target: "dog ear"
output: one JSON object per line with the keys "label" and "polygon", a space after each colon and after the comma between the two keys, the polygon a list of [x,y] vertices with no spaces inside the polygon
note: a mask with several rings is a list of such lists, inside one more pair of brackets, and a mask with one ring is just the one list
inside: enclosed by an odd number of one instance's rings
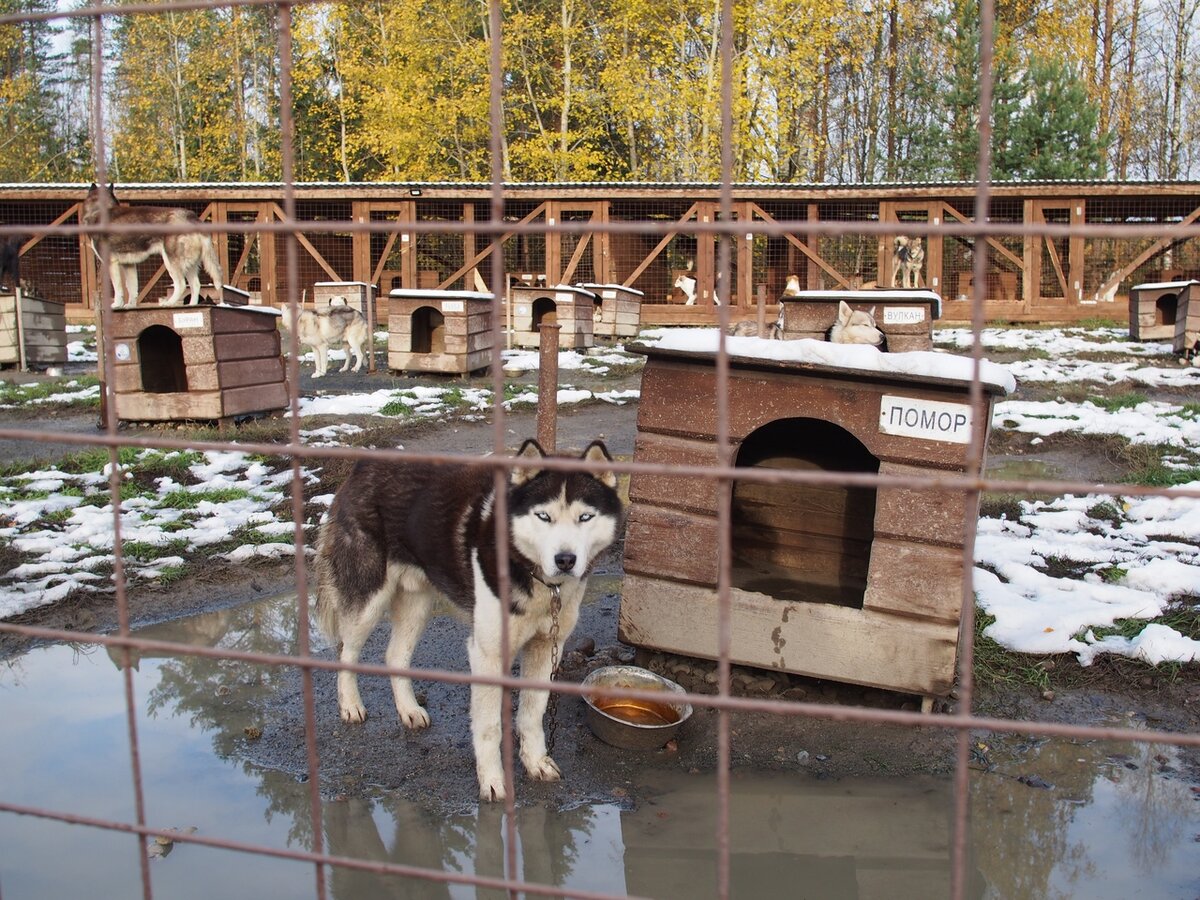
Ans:
{"label": "dog ear", "polygon": [[[538,466],[520,466],[512,469],[510,473],[510,484],[516,486],[527,483],[537,476],[543,470]],[[514,457],[518,459],[539,460],[546,458],[546,453],[535,439],[526,439]]]}
{"label": "dog ear", "polygon": [[848,323],[852,315],[853,311],[844,300],[839,300],[838,318],[837,321],[843,324]]}
{"label": "dog ear", "polygon": [[872,306],[868,314],[871,318],[872,322],[876,321],[875,320],[876,310],[876,306]]}
{"label": "dog ear", "polygon": [[[612,458],[603,442],[596,440],[587,447],[580,458],[592,462],[611,462]],[[617,488],[617,479],[615,473],[607,469],[591,473],[594,477],[610,488]]]}

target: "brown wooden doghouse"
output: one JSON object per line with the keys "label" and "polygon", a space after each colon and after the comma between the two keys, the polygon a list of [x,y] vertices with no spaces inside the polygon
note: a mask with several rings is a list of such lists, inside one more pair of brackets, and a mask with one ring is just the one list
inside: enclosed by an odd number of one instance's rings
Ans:
{"label": "brown wooden doghouse", "polygon": [[522,347],[540,347],[540,326],[544,324],[559,324],[559,347],[565,349],[585,349],[594,346],[594,313],[597,296],[583,287],[562,285],[554,286],[515,284],[509,287],[508,311],[512,345]]}
{"label": "brown wooden doghouse", "polygon": [[17,288],[14,292],[0,294],[0,365],[14,365],[20,369],[39,368],[64,365],[67,361],[65,304],[41,298]]}
{"label": "brown wooden doghouse", "polygon": [[253,306],[200,305],[193,307],[146,307],[113,310],[111,339],[117,364],[113,376],[117,417],[129,421],[216,420],[222,427],[232,422],[236,417],[285,409],[289,401],[278,323],[279,315],[274,310]]}
{"label": "brown wooden doghouse", "polygon": [[456,374],[464,375],[489,367],[493,343],[493,295],[489,293],[431,289],[397,289],[389,292],[388,368],[393,371]]}
{"label": "brown wooden doghouse", "polygon": [[839,302],[843,301],[856,310],[873,311],[876,324],[885,337],[887,351],[894,352],[932,349],[932,322],[941,316],[941,296],[930,290],[872,289],[846,291],[802,291],[798,294],[780,297],[783,339],[813,338],[824,341],[837,318]]}
{"label": "brown wooden doghouse", "polygon": [[1173,339],[1173,350],[1187,359],[1195,359],[1200,353],[1200,283],[1193,281],[1178,294],[1175,328]]}
{"label": "brown wooden doghouse", "polygon": [[[964,529],[975,527],[977,508],[966,510],[962,493],[869,485],[769,483],[738,480],[732,488],[732,662],[934,697],[948,693],[954,678],[962,593]],[[815,470],[905,476],[965,470],[971,421],[970,380],[861,370],[783,360],[730,357],[729,432],[736,466],[781,470]],[[619,635],[630,644],[709,658],[717,657],[718,483],[706,477],[634,474],[631,480]],[[715,465],[717,427],[715,354],[634,344],[629,348],[648,356],[642,382],[635,461],[675,466]],[[1001,384],[984,384],[988,421],[994,397],[1007,393],[1008,375]]]}
{"label": "brown wooden doghouse", "polygon": [[1167,281],[1138,284],[1131,288],[1129,298],[1129,331],[1131,339],[1144,341],[1159,340],[1173,340],[1176,336],[1176,326],[1179,316],[1181,303],[1186,303],[1189,296],[1196,293],[1200,285],[1192,281]]}
{"label": "brown wooden doghouse", "polygon": [[592,293],[596,299],[593,318],[593,332],[595,337],[616,338],[636,336],[640,327],[641,307],[644,295],[641,291],[618,284],[602,284],[582,283],[577,286]]}

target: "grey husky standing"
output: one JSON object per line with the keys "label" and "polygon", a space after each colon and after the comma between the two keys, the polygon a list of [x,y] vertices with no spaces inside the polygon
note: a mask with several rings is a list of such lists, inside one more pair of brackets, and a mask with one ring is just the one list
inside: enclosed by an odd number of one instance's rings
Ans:
{"label": "grey husky standing", "polygon": [[[443,597],[472,619],[467,653],[472,674],[500,677],[509,671],[513,655],[520,654],[523,676],[549,681],[555,644],[551,631],[557,614],[558,652],[575,627],[590,565],[618,537],[622,512],[613,472],[558,472],[541,467],[545,454],[536,441],[526,440],[516,456],[525,464],[510,471],[506,490],[509,542],[510,607],[508,611],[509,659],[502,655],[494,473],[487,467],[364,460],[357,463],[337,494],[320,534],[317,556],[317,618],[328,637],[341,641],[339,660],[353,665],[377,622],[390,611],[391,635],[385,658],[388,666],[407,668],[436,598]],[[505,798],[501,751],[501,687],[471,684],[470,719],[480,795],[485,801]],[[522,762],[531,779],[556,782],[562,774],[547,750],[542,723],[549,696],[546,690],[522,690],[516,722]],[[431,717],[416,699],[409,678],[392,677],[393,698],[403,725],[414,730],[429,726]],[[337,691],[341,719],[354,724],[367,717],[353,671],[338,672]],[[602,442],[593,442],[580,458],[600,464],[612,461]]]}
{"label": "grey husky standing", "polygon": [[[210,236],[200,232],[186,232],[175,234],[144,234],[124,232],[109,235],[110,271],[114,293],[113,307],[136,306],[138,291],[137,265],[155,255],[161,255],[164,264],[173,281],[173,293],[161,303],[168,306],[181,305],[185,289],[190,289],[190,306],[199,303],[201,266],[206,271],[219,295],[223,281],[220,263]],[[87,226],[101,223],[102,211],[107,207],[109,223],[123,225],[174,225],[199,226],[200,220],[193,211],[180,208],[152,206],[132,206],[119,203],[111,185],[105,187],[92,183],[82,206],[81,221]],[[99,259],[100,253],[97,237],[92,237],[92,247]]]}

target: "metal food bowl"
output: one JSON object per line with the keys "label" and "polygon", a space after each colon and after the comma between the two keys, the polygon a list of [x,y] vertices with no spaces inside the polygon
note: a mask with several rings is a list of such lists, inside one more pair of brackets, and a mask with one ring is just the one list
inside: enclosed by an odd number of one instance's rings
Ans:
{"label": "metal food bowl", "polygon": [[[592,732],[603,741],[615,747],[634,750],[657,750],[673,738],[681,726],[692,714],[692,705],[671,695],[683,695],[686,691],[678,684],[651,671],[635,666],[619,665],[596,669],[582,681],[583,687],[593,689],[584,695],[587,720]],[[621,690],[659,691],[665,694],[663,702],[621,695]]]}

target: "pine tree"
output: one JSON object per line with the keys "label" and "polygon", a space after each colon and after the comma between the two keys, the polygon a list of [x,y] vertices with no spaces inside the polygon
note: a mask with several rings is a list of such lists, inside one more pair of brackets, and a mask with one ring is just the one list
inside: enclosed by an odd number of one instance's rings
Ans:
{"label": "pine tree", "polygon": [[1096,102],[1090,99],[1083,84],[1066,65],[1058,61],[1033,57],[1022,79],[1023,103],[1013,122],[1011,142],[1006,158],[1012,177],[1024,179],[1053,179],[1094,178],[1103,175],[1108,138],[1097,134],[1099,111]]}

